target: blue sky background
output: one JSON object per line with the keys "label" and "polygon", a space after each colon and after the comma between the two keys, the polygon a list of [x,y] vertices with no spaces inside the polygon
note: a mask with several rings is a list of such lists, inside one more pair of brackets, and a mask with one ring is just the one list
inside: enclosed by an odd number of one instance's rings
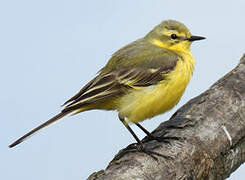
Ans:
{"label": "blue sky background", "polygon": [[[245,1],[213,1],[209,0],[205,1],[150,0],[125,0],[121,1],[109,0],[98,1],[92,0],[88,1],[70,0],[44,0],[40,1],[26,0],[0,1],[0,77],[1,81],[0,98],[1,129],[0,134],[0,179],[9,180],[18,179],[33,180],[51,180],[55,179],[64,180],[70,179],[75,180],[85,179],[92,173],[106,167],[108,163],[118,151],[134,141],[131,136],[118,120],[116,112],[92,111],[69,117],[34,136],[24,143],[13,149],[8,148],[9,143],[41,123],[49,119],[61,110],[60,105],[86,84],[107,61],[113,53],[121,47],[143,36],[163,20],[170,19],[175,19],[187,25],[193,34],[205,36],[207,40],[192,44],[192,51],[196,60],[196,66],[194,75],[181,101],[174,109],[167,113],[146,121],[142,123],[148,130],[152,130],[158,126],[162,120],[167,119],[181,106],[189,100],[207,89],[216,81],[236,66],[240,58],[245,51],[244,41],[245,37],[244,13]],[[241,180],[245,178],[245,166],[244,165],[231,175],[230,180]],[[133,127],[141,139],[145,135],[138,129]]]}

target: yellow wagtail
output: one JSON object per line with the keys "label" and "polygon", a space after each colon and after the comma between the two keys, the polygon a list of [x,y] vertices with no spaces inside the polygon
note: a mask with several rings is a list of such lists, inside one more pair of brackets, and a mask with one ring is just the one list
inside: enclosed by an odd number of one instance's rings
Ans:
{"label": "yellow wagtail", "polygon": [[154,137],[150,133],[139,124],[139,122],[165,112],[171,109],[178,103],[192,75],[194,67],[194,60],[190,50],[190,46],[193,41],[205,39],[204,37],[197,36],[193,36],[185,25],[179,22],[172,20],[167,20],[158,25],[144,37],[129,44],[114,53],[106,65],[99,72],[97,76],[86,85],[74,96],[64,103],[65,107],[59,114],[37,127],[14,142],[8,147],[13,147],[25,140],[30,136],[45,127],[49,125],[68,114],[76,114],[85,111],[94,109],[113,110],[117,110],[119,118],[134,137],[140,146],[140,149],[143,150],[143,144],[129,126],[129,123],[134,123],[148,135]]}

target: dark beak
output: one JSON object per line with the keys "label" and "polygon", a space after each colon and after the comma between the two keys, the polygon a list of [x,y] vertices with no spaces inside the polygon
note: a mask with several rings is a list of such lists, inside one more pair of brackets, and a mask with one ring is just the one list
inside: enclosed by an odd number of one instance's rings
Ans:
{"label": "dark beak", "polygon": [[205,37],[197,36],[191,36],[190,38],[186,38],[186,40],[193,42],[194,41],[206,39]]}

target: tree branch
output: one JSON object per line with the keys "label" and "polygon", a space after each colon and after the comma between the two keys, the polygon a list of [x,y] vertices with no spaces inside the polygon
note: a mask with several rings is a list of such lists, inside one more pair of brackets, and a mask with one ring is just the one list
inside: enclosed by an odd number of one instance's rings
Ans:
{"label": "tree branch", "polygon": [[217,180],[226,178],[242,164],[245,160],[245,54],[236,68],[219,80],[206,91],[197,97],[191,100],[177,111],[168,121],[161,123],[159,127],[153,131],[154,135],[162,137],[181,137],[181,140],[170,140],[170,143],[157,142],[146,137],[143,140],[145,147],[152,149],[156,152],[169,156],[170,158],[157,157],[157,161],[148,155],[134,151],[134,146],[130,145],[126,148],[120,151],[109,164],[107,168],[91,175],[87,180],[126,180],[175,179],[181,180],[188,179],[213,179]]}

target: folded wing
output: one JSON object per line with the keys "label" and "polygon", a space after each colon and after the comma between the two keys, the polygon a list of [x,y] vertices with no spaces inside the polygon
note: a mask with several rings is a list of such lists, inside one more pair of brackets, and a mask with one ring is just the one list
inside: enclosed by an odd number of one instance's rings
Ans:
{"label": "folded wing", "polygon": [[113,97],[119,97],[135,89],[139,89],[140,87],[144,87],[156,84],[164,79],[164,74],[165,74],[172,70],[173,67],[169,68],[164,67],[160,67],[156,69],[148,68],[150,69],[135,67],[131,68],[123,68],[119,70],[115,70],[109,73],[102,76],[98,76],[86,85],[81,91],[66,102],[67,106],[64,108],[63,112],[71,111],[79,109],[89,104],[94,103],[101,102]]}

